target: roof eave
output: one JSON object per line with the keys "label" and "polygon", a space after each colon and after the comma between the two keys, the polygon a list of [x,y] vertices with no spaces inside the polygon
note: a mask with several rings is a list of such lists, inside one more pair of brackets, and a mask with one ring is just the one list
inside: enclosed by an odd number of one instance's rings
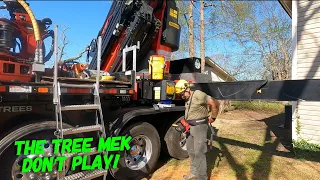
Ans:
{"label": "roof eave", "polygon": [[290,17],[291,19],[292,17],[292,0],[278,0],[281,5],[283,8],[287,13]]}
{"label": "roof eave", "polygon": [[237,81],[235,77],[234,77],[230,74],[227,72],[217,64],[209,57],[206,57],[205,60],[206,60],[206,64],[207,64],[217,71],[218,72],[225,76],[226,76],[227,80],[232,81]]}

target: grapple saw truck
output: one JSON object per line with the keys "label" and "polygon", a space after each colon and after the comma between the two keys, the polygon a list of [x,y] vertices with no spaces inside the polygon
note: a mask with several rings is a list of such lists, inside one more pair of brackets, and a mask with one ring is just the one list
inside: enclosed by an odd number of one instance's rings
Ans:
{"label": "grapple saw truck", "polygon": [[[223,100],[265,100],[288,101],[307,100],[316,101],[320,100],[319,92],[320,80],[307,80],[265,81],[213,82],[208,75],[200,73],[199,59],[192,57],[186,59],[171,61],[170,57],[171,53],[179,49],[180,35],[180,28],[178,20],[178,10],[175,1],[163,0],[146,1],[140,0],[113,1],[112,5],[105,21],[97,36],[88,47],[88,60],[86,65],[76,62],[60,62],[58,55],[57,35],[58,27],[53,30],[48,29],[52,23],[51,19],[37,20],[28,4],[22,0],[3,0],[4,4],[1,8],[9,11],[10,19],[0,18],[0,144],[0,180],[17,179],[92,179],[110,174],[117,179],[140,179],[150,174],[154,170],[161,151],[177,159],[183,159],[188,157],[185,145],[185,136],[173,128],[171,124],[178,123],[183,117],[185,108],[184,102],[175,91],[175,83],[181,78],[193,83],[193,88],[201,90],[216,99]],[[55,166],[51,172],[21,172],[22,161],[26,158],[34,158],[38,156],[53,156],[53,150],[52,139],[95,137],[95,142],[101,137],[128,136],[132,137],[130,144],[131,149],[121,152],[118,167],[109,170],[99,169],[91,171],[71,170],[69,160],[64,164],[63,171],[58,171]],[[34,139],[45,140],[44,147],[46,152],[42,155],[16,155],[15,141],[21,140],[32,140]],[[43,41],[49,37],[53,39],[50,50],[47,54]],[[53,69],[45,68],[44,64],[48,61],[53,54],[55,62]],[[100,153],[96,148],[92,147],[90,152],[81,154],[93,156]],[[71,158],[79,153],[67,153],[65,157]]]}

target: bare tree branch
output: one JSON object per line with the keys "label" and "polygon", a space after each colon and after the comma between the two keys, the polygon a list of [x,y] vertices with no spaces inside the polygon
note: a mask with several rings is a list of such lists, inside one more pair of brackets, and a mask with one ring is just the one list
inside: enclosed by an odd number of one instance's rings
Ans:
{"label": "bare tree branch", "polygon": [[70,29],[69,27],[64,26],[65,28],[64,27],[61,33],[61,43],[58,48],[59,54],[60,52],[59,59],[59,64],[67,63],[73,61],[77,60],[81,58],[86,51],[87,53],[88,48],[89,47],[87,47],[76,56],[74,57],[68,58],[64,60],[62,60],[64,55],[66,55],[65,49],[66,47],[69,43],[68,39],[66,35],[66,31]]}
{"label": "bare tree branch", "polygon": [[63,47],[59,47],[60,53],[59,61],[60,63],[63,56],[64,54],[65,56],[65,52],[64,51],[66,46],[69,42],[67,39],[65,32],[69,29],[71,28],[65,27],[62,31],[61,36],[62,40],[62,44],[61,46]]}
{"label": "bare tree branch", "polygon": [[[241,1],[229,1],[227,2],[219,2],[214,11],[210,21],[212,24],[212,29],[206,29],[209,31],[214,31],[214,34],[209,35],[208,37],[213,36],[213,38],[227,38],[237,43],[243,51],[243,52],[251,54],[261,54],[261,58],[253,57],[256,61],[256,65],[260,62],[262,71],[273,76],[273,80],[279,80],[288,79],[290,74],[290,60],[291,56],[290,47],[291,49],[290,39],[291,32],[289,19],[285,19],[283,15],[276,10],[278,8],[275,2],[258,2],[260,3]],[[248,65],[249,63],[248,58],[243,63]]]}
{"label": "bare tree branch", "polygon": [[83,55],[83,54],[87,52],[88,48],[87,46],[83,51],[78,54],[78,56],[66,59],[61,62],[65,63],[69,62],[80,59]]}

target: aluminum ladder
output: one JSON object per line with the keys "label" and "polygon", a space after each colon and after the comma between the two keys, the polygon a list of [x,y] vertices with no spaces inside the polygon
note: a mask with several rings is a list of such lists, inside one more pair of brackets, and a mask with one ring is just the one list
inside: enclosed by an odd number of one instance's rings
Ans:
{"label": "aluminum ladder", "polygon": [[[98,136],[105,138],[106,136],[103,117],[99,93],[100,70],[101,56],[101,36],[98,37],[98,45],[97,68],[97,72],[96,83],[87,85],[76,84],[72,84],[62,83],[58,82],[58,60],[57,43],[58,25],[55,28],[55,42],[54,46],[55,56],[54,77],[53,88],[54,86],[53,98],[53,102],[55,106],[55,113],[57,128],[55,134],[58,138],[63,139],[64,135],[68,135],[84,133],[91,132],[98,132]],[[93,104],[75,105],[61,105],[61,88],[89,88],[93,90],[94,102]],[[95,110],[95,124],[89,126],[85,126],[72,128],[63,128],[62,112],[67,111],[80,111],[82,110]],[[65,176],[66,173],[65,164],[64,162],[62,175],[57,174],[57,180],[86,180],[93,179],[99,177],[104,176],[103,179],[105,180],[108,172],[108,170],[101,169],[103,170],[84,171],[73,174]],[[96,148],[92,148],[91,152],[85,153],[71,153],[61,154],[62,156],[66,156],[67,158],[71,158],[76,155],[92,155],[102,153],[107,154],[107,152],[98,152]]]}

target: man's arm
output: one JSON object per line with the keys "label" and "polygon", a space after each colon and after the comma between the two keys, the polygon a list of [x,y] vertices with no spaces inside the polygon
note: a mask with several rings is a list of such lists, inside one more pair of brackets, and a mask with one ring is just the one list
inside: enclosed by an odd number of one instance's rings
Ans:
{"label": "man's arm", "polygon": [[201,91],[196,91],[193,93],[197,93],[198,94],[194,97],[200,99],[201,99],[202,102],[207,104],[208,105],[209,113],[209,123],[210,123],[214,122],[217,116],[218,116],[220,104],[219,101],[216,100],[212,98],[212,97]]}
{"label": "man's arm", "polygon": [[215,100],[209,96],[208,97],[208,105],[210,110],[209,123],[211,123],[215,121],[218,115],[219,111],[220,104],[219,101]]}

